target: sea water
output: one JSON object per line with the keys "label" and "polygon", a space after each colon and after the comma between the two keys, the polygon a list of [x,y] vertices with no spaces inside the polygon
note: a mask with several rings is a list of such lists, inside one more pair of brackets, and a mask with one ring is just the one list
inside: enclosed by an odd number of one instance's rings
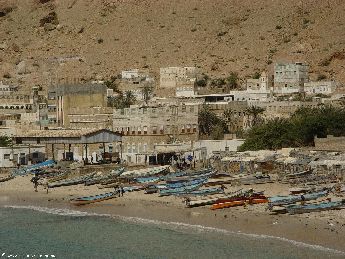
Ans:
{"label": "sea water", "polygon": [[0,207],[0,259],[5,258],[337,258],[345,258],[345,253],[335,250],[272,237],[228,232],[223,230],[177,223],[162,222],[137,218],[114,217],[109,215],[101,215],[62,209],[55,209],[36,207],[14,207]]}

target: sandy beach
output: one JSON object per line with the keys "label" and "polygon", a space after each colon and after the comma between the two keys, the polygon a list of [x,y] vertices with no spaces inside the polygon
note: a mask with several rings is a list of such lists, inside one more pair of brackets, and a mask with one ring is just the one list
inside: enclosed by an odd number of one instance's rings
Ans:
{"label": "sandy beach", "polygon": [[[146,195],[143,191],[128,193],[121,197],[97,203],[81,206],[70,205],[69,200],[74,197],[87,196],[107,192],[113,189],[100,189],[96,186],[88,186],[80,185],[50,189],[48,195],[41,185],[35,193],[29,176],[15,178],[7,182],[0,183],[0,206],[10,205],[47,207],[48,208],[62,208],[95,213],[117,215],[127,217],[135,217],[166,222],[176,222],[194,225],[198,225],[236,232],[273,236],[324,247],[345,251],[345,209],[297,215],[289,215],[285,214],[275,215],[265,210],[267,204],[250,205],[246,207],[237,207],[213,211],[208,207],[186,208],[181,198],[173,197],[160,197],[156,194]],[[253,188],[259,191],[264,189],[266,196],[288,193],[288,185],[270,184],[246,186],[246,188]],[[232,191],[239,188],[227,186],[227,191]]]}

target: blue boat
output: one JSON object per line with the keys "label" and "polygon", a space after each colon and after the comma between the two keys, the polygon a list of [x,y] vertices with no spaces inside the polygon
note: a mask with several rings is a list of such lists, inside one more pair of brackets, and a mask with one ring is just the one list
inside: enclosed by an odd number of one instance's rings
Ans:
{"label": "blue boat", "polygon": [[15,176],[25,175],[33,172],[37,170],[53,166],[55,163],[55,161],[53,160],[46,160],[48,161],[44,161],[44,162],[32,165],[17,169],[15,169],[12,171],[12,175]]}
{"label": "blue boat", "polygon": [[273,206],[278,206],[287,205],[302,201],[305,200],[303,201],[315,200],[321,197],[329,195],[328,194],[328,190],[326,190],[322,191],[313,193],[309,193],[302,195],[295,195],[283,196],[279,196],[269,197],[268,200],[268,204],[270,210],[271,208],[272,210]]}
{"label": "blue boat", "polygon": [[203,183],[199,184],[195,184],[178,188],[168,189],[163,189],[159,191],[159,195],[161,196],[176,195],[181,194],[179,193],[184,193],[196,190],[200,188],[203,184]]}
{"label": "blue boat", "polygon": [[286,210],[287,210],[289,214],[299,214],[313,212],[327,210],[337,209],[341,208],[345,208],[345,200],[340,200],[342,201],[328,202],[322,202],[313,204],[297,205],[292,205],[286,206]]}
{"label": "blue boat", "polygon": [[179,188],[192,185],[199,184],[203,184],[207,182],[208,180],[208,178],[198,178],[187,181],[172,183],[168,183],[167,182],[166,187],[171,189],[172,188]]}
{"label": "blue boat", "polygon": [[202,196],[206,195],[219,194],[224,193],[224,190],[221,188],[210,188],[206,189],[202,189],[191,191],[181,192],[173,195],[181,196],[179,195],[192,196]]}
{"label": "blue boat", "polygon": [[113,191],[115,192],[110,192],[102,194],[91,196],[82,197],[71,199],[70,202],[71,203],[75,205],[83,205],[98,202],[111,199],[117,197],[118,195],[118,191]]}

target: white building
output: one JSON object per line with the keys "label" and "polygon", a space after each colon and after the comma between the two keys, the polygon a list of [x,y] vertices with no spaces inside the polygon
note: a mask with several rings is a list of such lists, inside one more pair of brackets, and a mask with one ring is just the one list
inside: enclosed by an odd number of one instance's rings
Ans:
{"label": "white building", "polygon": [[132,69],[130,70],[122,71],[121,74],[122,79],[131,79],[140,77],[139,70],[140,69]]}
{"label": "white building", "polygon": [[0,167],[15,167],[19,164],[20,165],[27,165],[31,163],[36,163],[41,162],[45,160],[45,146],[43,145],[27,146],[29,145],[19,145],[21,146],[5,147],[0,147]]}
{"label": "white building", "polygon": [[182,87],[177,87],[176,90],[176,97],[194,97],[196,94],[195,87],[193,86],[180,86]]}
{"label": "white building", "polygon": [[314,95],[318,94],[331,95],[336,89],[336,82],[332,81],[318,81],[316,82],[309,82],[304,84],[304,92],[308,95]]}

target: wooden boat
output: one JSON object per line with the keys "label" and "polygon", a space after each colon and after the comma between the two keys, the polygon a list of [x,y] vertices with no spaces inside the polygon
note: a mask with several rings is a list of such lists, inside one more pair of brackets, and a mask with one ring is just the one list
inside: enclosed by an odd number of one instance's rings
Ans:
{"label": "wooden boat", "polygon": [[307,201],[311,200],[315,200],[321,197],[329,195],[328,194],[328,190],[326,190],[322,191],[313,193],[309,193],[302,195],[298,195],[280,196],[276,196],[268,198],[269,208],[271,211],[273,207],[274,206],[278,206],[287,205],[302,201],[302,200]]}
{"label": "wooden boat", "polygon": [[211,208],[213,210],[219,209],[228,208],[232,207],[245,205],[247,201],[244,199],[240,200],[236,200],[222,203],[217,203],[212,205]]}
{"label": "wooden boat", "polygon": [[123,167],[115,170],[113,170],[109,173],[104,175],[96,176],[93,177],[85,181],[85,185],[88,186],[100,183],[101,181],[105,181],[109,179],[115,178],[122,174],[123,173],[125,169]]}
{"label": "wooden boat", "polygon": [[167,183],[166,186],[166,187],[170,189],[177,188],[182,188],[186,186],[194,185],[199,184],[203,184],[207,182],[208,180],[208,178],[198,178],[188,181],[171,183]]}
{"label": "wooden boat", "polygon": [[84,184],[86,180],[89,180],[94,174],[95,173],[90,173],[92,174],[89,174],[82,176],[70,179],[65,179],[55,182],[48,183],[48,188],[54,188],[63,186],[67,186],[80,184]]}
{"label": "wooden boat", "polygon": [[41,163],[39,163],[32,165],[17,169],[15,169],[12,171],[12,175],[17,176],[21,175],[25,175],[33,172],[36,170],[53,166],[55,163],[55,161],[53,160],[48,160]]}
{"label": "wooden boat", "polygon": [[326,210],[330,210],[342,208],[345,208],[345,200],[340,200],[342,201],[328,202],[322,202],[313,204],[297,205],[292,205],[286,206],[286,208],[289,214],[297,214],[313,212]]}
{"label": "wooden boat", "polygon": [[197,207],[202,206],[211,205],[217,202],[217,201],[229,199],[241,196],[243,196],[250,191],[251,193],[252,191],[253,190],[248,190],[244,191],[243,189],[240,189],[234,192],[225,194],[224,196],[211,198],[196,200],[187,200],[186,204],[188,208],[189,207]]}
{"label": "wooden boat", "polygon": [[180,193],[183,193],[193,191],[199,189],[202,185],[202,183],[198,183],[200,184],[195,184],[182,187],[178,188],[174,188],[164,189],[160,190],[159,193],[160,196],[177,195]]}
{"label": "wooden boat", "polygon": [[202,196],[216,194],[224,193],[224,190],[221,188],[209,188],[207,189],[202,189],[191,191],[182,192],[172,195],[183,196]]}
{"label": "wooden boat", "polygon": [[147,176],[151,176],[156,175],[161,173],[169,168],[169,166],[157,166],[159,167],[154,167],[141,169],[123,172],[120,177],[123,178],[135,178]]}
{"label": "wooden boat", "polygon": [[136,178],[135,181],[139,183],[152,183],[157,182],[161,180],[161,177],[157,176],[154,176],[150,177],[144,177]]}
{"label": "wooden boat", "polygon": [[118,191],[114,191],[116,192],[110,192],[102,194],[91,196],[75,198],[70,200],[70,204],[71,203],[75,205],[83,205],[102,201],[107,200],[114,198],[118,196]]}
{"label": "wooden boat", "polygon": [[0,178],[0,182],[5,182],[15,178],[15,176],[13,175],[7,175],[9,176],[2,177]]}
{"label": "wooden boat", "polygon": [[261,195],[254,195],[250,197],[243,196],[241,197],[237,197],[227,200],[222,200],[218,201],[212,205],[211,209],[213,210],[218,209],[228,208],[230,207],[239,206],[247,204],[255,204],[266,203],[269,201],[268,200],[265,196]]}

